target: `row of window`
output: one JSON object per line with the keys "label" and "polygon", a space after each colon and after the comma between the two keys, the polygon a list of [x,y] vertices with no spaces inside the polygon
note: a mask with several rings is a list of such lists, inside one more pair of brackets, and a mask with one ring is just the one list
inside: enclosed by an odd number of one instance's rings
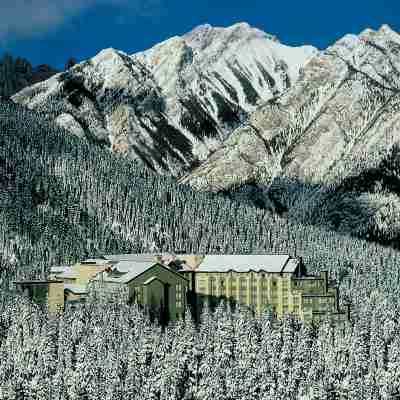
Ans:
{"label": "row of window", "polygon": [[[218,280],[215,278],[210,278],[209,282],[214,285],[218,282],[220,285],[224,286],[226,281],[224,280]],[[247,286],[247,284],[249,280],[245,278],[240,278],[239,280],[239,284]],[[202,283],[204,284],[208,281],[203,279],[198,279],[198,283]],[[288,282],[283,280],[282,285],[284,287],[288,287]],[[265,280],[261,280],[262,285],[267,285],[269,281]],[[255,286],[259,285],[257,280],[252,280],[253,285]],[[271,281],[272,285],[276,286],[277,285],[277,281],[273,280],[275,281]],[[231,283],[232,285],[236,285],[237,280],[232,280]]]}
{"label": "row of window", "polygon": [[304,298],[304,300],[303,301],[305,305],[317,304],[331,304],[334,302],[334,298],[332,297],[318,297],[314,298]]}
{"label": "row of window", "polygon": [[[217,285],[215,282],[211,282],[209,286],[214,289],[215,289],[219,286],[220,288],[225,289],[226,287],[224,283],[222,282],[221,281],[219,285]],[[197,285],[198,290],[205,290],[206,284],[207,283],[202,282],[198,282]],[[241,283],[239,285],[240,290],[241,289],[247,289],[249,285]],[[260,286],[256,283],[253,283],[250,288],[254,289],[255,290]],[[236,289],[236,286],[237,287],[235,282],[233,282],[227,286],[233,288],[231,289]],[[263,285],[260,287],[264,290],[268,290],[268,285]],[[272,287],[273,289],[277,287],[276,282],[272,282]],[[288,289],[287,285],[284,285],[282,288],[284,291]]]}

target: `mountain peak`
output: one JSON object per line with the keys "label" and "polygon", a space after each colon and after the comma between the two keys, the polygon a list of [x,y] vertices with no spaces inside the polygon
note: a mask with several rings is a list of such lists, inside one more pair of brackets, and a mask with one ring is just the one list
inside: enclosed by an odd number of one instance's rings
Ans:
{"label": "mountain peak", "polygon": [[387,24],[383,24],[379,29],[380,32],[394,32],[394,30]]}
{"label": "mountain peak", "polygon": [[265,38],[279,43],[279,40],[275,36],[268,34],[257,28],[251,26],[246,22],[239,22],[227,27],[214,27],[207,23],[198,26],[186,34],[182,36],[188,46],[195,48],[203,48],[208,42],[211,36],[212,38],[219,37],[223,40],[228,38],[232,42],[232,33],[239,39],[252,37],[261,38]]}
{"label": "mountain peak", "polygon": [[385,24],[383,24],[380,28],[378,32],[382,33],[389,36],[394,41],[399,43],[400,41],[400,34],[392,29],[389,25]]}
{"label": "mountain peak", "polygon": [[246,29],[250,29],[251,28],[249,24],[246,22],[239,22],[234,24],[230,27],[232,28],[233,27],[237,27]]}

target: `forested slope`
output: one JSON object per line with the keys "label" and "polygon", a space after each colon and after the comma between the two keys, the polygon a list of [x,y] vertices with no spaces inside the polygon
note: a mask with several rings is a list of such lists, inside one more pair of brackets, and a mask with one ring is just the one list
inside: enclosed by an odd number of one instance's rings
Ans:
{"label": "forested slope", "polygon": [[342,331],[325,323],[319,331],[314,331],[289,317],[272,328],[267,314],[260,320],[254,320],[247,310],[226,311],[221,305],[213,314],[206,309],[199,326],[194,325],[187,310],[185,322],[179,321],[162,331],[158,325],[149,323],[148,316],[133,306],[105,304],[88,304],[75,311],[69,309],[57,320],[49,320],[31,304],[22,299],[17,302],[0,304],[0,400],[30,399],[34,400],[55,399],[120,400],[125,399],[196,400],[236,400],[240,399],[263,400],[288,400],[331,399],[335,398],[365,400],[395,399],[399,389],[400,369],[399,308],[397,303],[387,302],[380,294],[376,294],[363,304],[360,315],[353,326]]}
{"label": "forested slope", "polygon": [[[122,399],[128,394],[134,398],[159,398],[226,399],[248,398],[295,399],[306,393],[314,399],[326,398],[326,390],[333,389],[350,391],[350,398],[365,399],[388,398],[399,387],[398,316],[400,274],[398,266],[398,254],[395,250],[314,227],[296,224],[253,207],[240,204],[210,193],[197,193],[184,186],[178,186],[171,178],[159,176],[141,166],[70,136],[44,116],[11,103],[2,103],[0,109],[0,254],[1,303],[0,310],[0,399],[22,399],[25,391],[31,399],[54,398],[62,391],[67,399]],[[328,269],[341,286],[341,301],[351,301],[354,326],[344,333],[325,327],[319,333],[310,331],[290,320],[272,333],[267,322],[253,323],[249,315],[233,316],[233,322],[217,313],[215,322],[205,323],[196,334],[188,328],[170,326],[164,335],[156,326],[149,326],[135,309],[119,305],[89,305],[76,313],[69,309],[61,319],[51,321],[36,307],[15,296],[5,296],[9,279],[29,277],[34,278],[54,264],[74,262],[84,257],[105,253],[146,252],[150,250],[171,251],[183,249],[190,253],[287,253],[302,256],[310,273]]]}

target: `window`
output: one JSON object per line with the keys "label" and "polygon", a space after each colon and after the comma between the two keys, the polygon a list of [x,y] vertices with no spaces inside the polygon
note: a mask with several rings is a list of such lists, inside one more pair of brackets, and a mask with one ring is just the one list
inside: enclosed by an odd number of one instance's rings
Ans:
{"label": "window", "polygon": [[203,292],[207,289],[206,288],[203,284],[200,284],[196,287],[198,287],[198,290]]}
{"label": "window", "polygon": [[179,294],[180,296],[181,292],[182,286],[181,284],[177,284],[176,287],[176,291],[177,295]]}
{"label": "window", "polygon": [[177,284],[175,288],[176,292],[176,306],[177,308],[181,308],[182,306],[182,286],[181,284]]}
{"label": "window", "polygon": [[209,289],[210,287],[210,295],[211,295],[215,294],[216,288],[215,278],[214,277],[210,277],[209,284],[210,284]]}
{"label": "window", "polygon": [[142,295],[143,291],[141,287],[134,287],[134,300],[139,303],[141,303],[143,298]]}

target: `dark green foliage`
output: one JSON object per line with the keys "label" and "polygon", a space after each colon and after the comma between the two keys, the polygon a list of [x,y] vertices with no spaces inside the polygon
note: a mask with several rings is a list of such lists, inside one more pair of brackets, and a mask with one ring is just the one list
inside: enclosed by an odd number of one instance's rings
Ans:
{"label": "dark green foliage", "polygon": [[234,87],[227,82],[218,72],[214,71],[213,74],[224,87],[227,92],[233,101],[234,100],[237,104],[239,101],[238,96],[236,91]]}
{"label": "dark green foliage", "polygon": [[7,99],[24,88],[45,80],[57,73],[58,71],[44,64],[34,68],[32,66],[27,60],[20,57],[13,58],[10,53],[5,53],[0,61],[0,98]]}
{"label": "dark green foliage", "polygon": [[168,124],[167,120],[163,115],[159,118],[150,120],[156,127],[155,131],[151,129],[138,118],[138,121],[142,128],[146,130],[153,140],[154,146],[154,150],[148,148],[147,151],[152,153],[151,159],[156,159],[160,164],[165,165],[166,156],[169,155],[175,160],[183,162],[182,156],[174,150],[177,149],[182,153],[185,158],[189,157],[189,160],[192,156],[191,149],[191,143],[179,130]]}
{"label": "dark green foliage", "polygon": [[209,137],[213,137],[217,136],[218,128],[217,124],[208,114],[203,108],[195,96],[189,96],[188,98],[179,100],[183,106],[187,110],[183,113],[180,121],[183,127],[187,128],[190,132],[200,139],[206,136]]}
{"label": "dark green foliage", "polygon": [[239,113],[239,108],[236,104],[231,103],[217,92],[212,92],[212,96],[214,100],[217,105],[218,111],[218,117],[223,123],[227,124],[232,128],[236,126],[240,122]]}
{"label": "dark green foliage", "polygon": [[263,66],[262,64],[257,61],[256,60],[256,64],[261,73],[262,74],[265,81],[271,89],[272,90],[274,91],[276,87],[276,83],[274,79],[273,78]]}
{"label": "dark green foliage", "polygon": [[231,70],[240,83],[242,87],[248,103],[254,105],[256,105],[257,101],[258,101],[259,97],[257,93],[253,87],[250,81],[246,76],[245,74],[232,64],[228,64],[228,66]]}
{"label": "dark green foliage", "polygon": [[80,107],[82,103],[82,97],[84,96],[90,99],[93,103],[97,102],[95,96],[89,91],[85,88],[84,83],[84,77],[82,76],[73,75],[68,71],[61,74],[58,78],[59,82],[63,82],[62,92],[63,96],[65,93],[68,97],[67,98],[70,102],[70,103],[76,107]]}

